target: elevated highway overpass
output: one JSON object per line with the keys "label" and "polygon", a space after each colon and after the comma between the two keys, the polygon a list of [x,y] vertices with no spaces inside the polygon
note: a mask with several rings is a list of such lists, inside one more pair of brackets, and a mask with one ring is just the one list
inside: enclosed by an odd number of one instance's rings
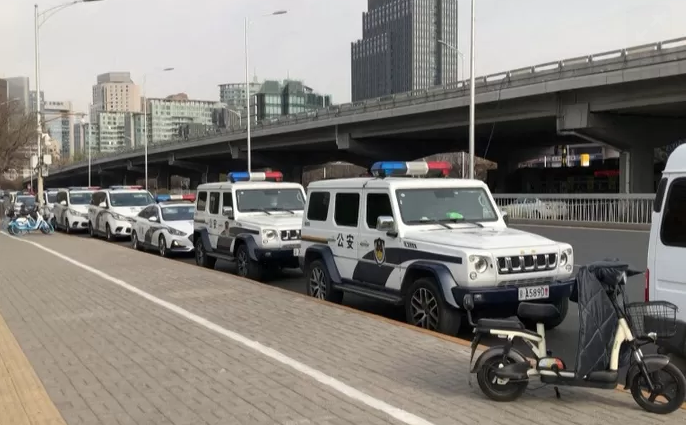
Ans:
{"label": "elevated highway overpass", "polygon": [[[552,62],[477,78],[476,154],[494,161],[507,169],[534,155],[541,147],[590,141],[607,144],[622,151],[620,163],[622,191],[643,193],[652,191],[652,149],[686,136],[686,37],[678,39]],[[255,167],[277,167],[296,180],[303,167],[339,160],[364,165],[381,158],[412,159],[436,153],[463,150],[467,147],[469,84],[464,81],[450,85],[341,105],[257,123],[252,134],[253,163]],[[150,176],[166,181],[173,174],[188,176],[195,182],[210,180],[220,172],[245,167],[246,128],[236,128],[192,140],[181,140],[149,145]],[[113,154],[93,156],[92,171],[106,184],[129,182],[142,174],[143,148],[138,147]],[[87,161],[49,170],[46,185],[84,184],[87,180]]]}

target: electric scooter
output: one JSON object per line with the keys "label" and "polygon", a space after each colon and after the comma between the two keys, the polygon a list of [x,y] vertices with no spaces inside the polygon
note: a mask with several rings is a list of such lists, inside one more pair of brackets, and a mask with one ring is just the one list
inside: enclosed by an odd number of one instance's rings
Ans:
{"label": "electric scooter", "polygon": [[[658,301],[627,304],[624,292],[627,277],[643,273],[628,268],[627,264],[602,262],[582,268],[576,278],[576,285],[580,284],[579,275],[584,272],[596,277],[607,295],[616,316],[616,329],[607,346],[610,361],[605,370],[593,370],[581,376],[576,369],[569,370],[561,359],[553,357],[546,344],[544,320],[558,317],[559,312],[555,305],[524,302],[519,304],[517,316],[536,323],[536,331],[528,330],[518,318],[502,319],[480,318],[475,324],[472,317],[475,302],[471,294],[464,295],[463,304],[470,323],[474,328],[475,336],[471,345],[470,373],[476,373],[479,386],[483,393],[492,400],[502,402],[514,401],[522,395],[527,388],[529,380],[537,378],[544,384],[554,385],[556,396],[560,398],[558,386],[584,387],[603,389],[615,389],[619,382],[620,351],[624,354],[622,348],[628,346],[631,362],[627,374],[624,389],[630,389],[634,399],[640,407],[651,413],[664,414],[672,413],[681,407],[686,397],[686,378],[667,356],[655,354],[642,354],[641,347],[654,342],[659,338],[668,338],[676,332],[676,305],[665,301]],[[476,349],[484,335],[493,335],[506,340],[505,344],[491,347],[482,353],[472,367],[472,362]],[[527,359],[513,344],[518,339],[524,341],[533,354],[533,359]],[[580,317],[584,307],[578,298]],[[580,348],[585,335],[580,335]],[[621,274],[610,277],[618,269]]]}

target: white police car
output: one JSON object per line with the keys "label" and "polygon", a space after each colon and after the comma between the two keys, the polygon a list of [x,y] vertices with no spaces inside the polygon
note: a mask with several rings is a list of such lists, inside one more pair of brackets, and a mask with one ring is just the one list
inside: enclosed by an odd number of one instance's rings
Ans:
{"label": "white police car", "polygon": [[300,231],[305,200],[305,191],[301,184],[283,182],[283,175],[278,171],[258,173],[237,172],[229,173],[227,182],[202,184],[198,186],[196,208],[194,219],[194,232],[196,263],[204,267],[213,268],[217,259],[235,261],[238,275],[261,281],[279,268],[297,268],[300,245]]}
{"label": "white police car", "polygon": [[56,227],[56,222],[54,212],[54,207],[57,200],[57,194],[61,189],[54,188],[51,188],[44,190],[43,195],[44,204],[43,209],[41,213],[46,221],[48,221],[53,227]]}
{"label": "white police car", "polygon": [[60,189],[57,193],[52,213],[54,217],[54,225],[55,229],[63,230],[69,233],[76,231],[84,231],[88,229],[88,206],[91,202],[93,193],[100,189],[99,187],[71,187],[66,189]]}
{"label": "white police car", "polygon": [[411,178],[416,177],[447,177],[451,164],[443,162],[379,162],[372,166],[372,177],[326,180],[311,183],[308,188],[307,206],[302,228],[301,265],[307,276],[307,292],[310,296],[339,303],[346,292],[405,307],[406,319],[410,324],[450,334],[456,334],[462,320],[461,307],[465,294],[472,294],[476,304],[476,312],[507,316],[514,315],[520,301],[539,300],[557,305],[562,315],[545,324],[550,328],[558,326],[566,316],[573,267],[572,246],[540,236],[507,227],[486,185],[482,181],[450,178]]}
{"label": "white police car", "polygon": [[113,241],[117,239],[130,237],[133,219],[143,209],[154,202],[152,195],[140,186],[111,186],[110,188],[96,191],[92,196],[91,203],[88,209],[88,225],[90,237],[105,236],[108,241]]}
{"label": "white police car", "polygon": [[131,235],[132,248],[139,250],[155,249],[162,257],[168,257],[174,253],[187,253],[193,251],[193,218],[195,210],[195,194],[188,195],[160,195],[156,197],[157,204],[150,205],[133,218],[133,227]]}

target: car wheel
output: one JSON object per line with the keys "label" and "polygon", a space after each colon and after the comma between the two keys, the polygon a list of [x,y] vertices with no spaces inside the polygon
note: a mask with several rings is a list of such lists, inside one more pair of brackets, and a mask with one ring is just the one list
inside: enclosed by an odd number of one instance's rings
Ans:
{"label": "car wheel", "polygon": [[214,269],[216,262],[216,258],[208,256],[203,245],[201,237],[195,237],[195,253],[196,265],[207,268]]}
{"label": "car wheel", "polygon": [[445,302],[437,284],[432,278],[420,278],[413,283],[407,291],[405,301],[406,315],[406,319],[409,324],[423,328],[428,330],[435,331],[453,336],[457,334],[461,325],[462,317],[460,311],[451,307]]}
{"label": "car wheel", "polygon": [[344,293],[341,291],[334,288],[328,272],[324,263],[318,259],[309,264],[307,271],[307,295],[318,299],[336,303],[341,303],[343,299]]}
{"label": "car wheel", "polygon": [[166,238],[162,235],[160,235],[158,241],[158,248],[160,256],[165,257],[169,257],[169,252],[167,248]]}
{"label": "car wheel", "polygon": [[65,232],[68,234],[72,233],[71,232],[70,225],[68,219],[65,219]]}
{"label": "car wheel", "polygon": [[259,281],[263,280],[266,275],[261,268],[259,263],[251,259],[249,253],[247,245],[245,243],[241,243],[236,249],[235,257],[236,261],[236,271],[239,276],[253,280]]}
{"label": "car wheel", "polygon": [[134,250],[136,250],[141,251],[142,249],[136,232],[134,231],[133,230],[131,237],[131,245]]}
{"label": "car wheel", "polygon": [[112,242],[114,241],[114,237],[111,231],[109,224],[106,224],[106,240],[110,242]]}
{"label": "car wheel", "polygon": [[95,231],[91,222],[89,222],[88,225],[88,230],[90,237],[95,238],[96,236]]}

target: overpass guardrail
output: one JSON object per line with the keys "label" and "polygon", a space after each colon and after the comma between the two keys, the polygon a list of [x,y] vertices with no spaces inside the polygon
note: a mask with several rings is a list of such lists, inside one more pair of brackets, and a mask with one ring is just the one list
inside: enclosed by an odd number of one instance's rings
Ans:
{"label": "overpass guardrail", "polygon": [[650,227],[655,194],[493,194],[498,207],[507,214],[512,224],[544,224],[577,227],[584,227],[646,230]]}
{"label": "overpass guardrail", "polygon": [[[476,77],[475,84],[478,93],[486,92],[527,85],[534,79],[544,79],[541,81],[551,81],[569,76],[573,77],[617,70],[626,70],[634,60],[637,67],[643,65],[646,58],[686,51],[686,37],[679,38],[554,61],[527,67]],[[320,120],[330,120],[341,117],[444,100],[468,95],[469,79],[443,85],[354,102],[336,105],[309,111],[261,120],[253,124],[253,131],[264,130]],[[152,149],[206,139],[211,139],[224,135],[235,135],[247,132],[246,125],[230,127],[209,129],[204,134],[194,138],[157,141],[151,142],[148,148]],[[93,153],[92,160],[98,160],[122,156],[135,153],[143,153],[144,146],[135,146],[109,152]],[[57,173],[76,167],[82,167],[88,165],[86,160],[50,168],[50,173]]]}

